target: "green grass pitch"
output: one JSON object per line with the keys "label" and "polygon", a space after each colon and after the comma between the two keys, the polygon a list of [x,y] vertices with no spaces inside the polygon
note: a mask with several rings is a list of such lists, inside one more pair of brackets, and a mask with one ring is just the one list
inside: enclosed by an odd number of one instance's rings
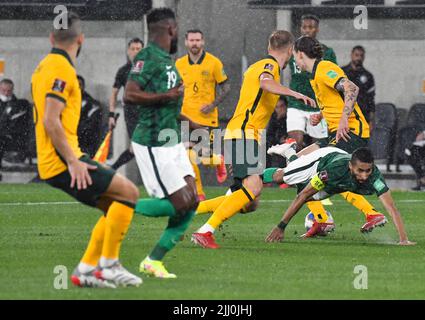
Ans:
{"label": "green grass pitch", "polygon": [[[334,205],[329,208],[336,222],[336,231],[328,237],[303,240],[298,237],[304,232],[304,218],[307,212],[306,207],[296,216],[287,228],[286,237],[283,243],[269,244],[264,242],[265,236],[278,221],[294,195],[294,190],[265,189],[257,212],[244,215],[240,214],[229,220],[217,234],[217,241],[222,247],[218,250],[207,250],[194,246],[190,241],[190,234],[207,220],[208,215],[196,216],[182,243],[166,256],[165,263],[168,269],[178,275],[178,279],[172,280],[153,279],[142,276],[144,282],[139,288],[101,289],[86,289],[76,288],[68,281],[68,289],[54,289],[55,276],[54,269],[58,264],[66,266],[70,275],[80,258],[88,240],[90,232],[100,214],[97,210],[76,203],[64,193],[42,184],[16,185],[1,184],[0,189],[0,259],[1,263],[0,282],[0,299],[425,299],[425,193],[394,192],[396,203],[403,216],[410,239],[419,243],[413,247],[402,247],[395,245],[398,238],[392,222],[366,236],[358,232],[364,221],[363,216],[338,196],[333,198]],[[127,237],[122,246],[121,262],[131,271],[137,273],[139,263],[150,251],[166,224],[166,219],[157,219],[135,216]],[[353,283],[357,275],[353,272],[356,265],[367,266],[367,289],[355,289]],[[207,195],[211,197],[225,193],[225,188],[207,188]],[[369,197],[379,210],[383,209],[376,197]]]}

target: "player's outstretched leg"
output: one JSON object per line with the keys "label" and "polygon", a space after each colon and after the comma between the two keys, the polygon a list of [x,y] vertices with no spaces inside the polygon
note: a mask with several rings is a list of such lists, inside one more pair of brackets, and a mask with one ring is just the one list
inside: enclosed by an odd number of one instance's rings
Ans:
{"label": "player's outstretched leg", "polygon": [[116,173],[104,197],[112,200],[106,212],[104,236],[99,263],[99,269],[95,271],[95,275],[99,278],[113,283],[117,286],[138,286],[142,283],[142,279],[132,274],[123,267],[119,260],[119,256],[121,244],[127,232],[133,216],[135,203],[139,194],[137,187],[126,178]]}
{"label": "player's outstretched leg", "polygon": [[340,194],[345,200],[354,206],[364,214],[366,219],[366,223],[361,227],[360,231],[364,233],[373,231],[374,228],[378,226],[384,226],[388,221],[386,217],[381,213],[375,210],[375,209],[362,195],[356,194],[349,192],[345,192]]}
{"label": "player's outstretched leg", "polygon": [[176,275],[168,272],[165,267],[162,261],[164,257],[182,238],[194,216],[196,208],[198,204],[194,177],[188,176],[185,179],[187,185],[169,196],[169,198],[159,199],[143,199],[139,200],[136,206],[136,213],[151,217],[169,216],[169,222],[160,239],[150,254],[141,262],[139,271],[146,274],[161,278],[176,278]]}
{"label": "player's outstretched leg", "polygon": [[259,175],[252,175],[245,179],[240,189],[225,197],[225,198],[215,211],[208,221],[196,232],[192,234],[192,242],[204,248],[216,249],[220,247],[215,241],[214,234],[215,230],[226,220],[230,218],[243,209],[247,204],[251,202],[260,195],[262,187],[262,181]]}

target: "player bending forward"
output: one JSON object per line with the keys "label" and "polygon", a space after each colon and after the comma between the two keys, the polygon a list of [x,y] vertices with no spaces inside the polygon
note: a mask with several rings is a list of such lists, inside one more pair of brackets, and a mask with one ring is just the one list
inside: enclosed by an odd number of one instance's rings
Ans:
{"label": "player bending forward", "polygon": [[[284,234],[284,230],[291,219],[308,200],[319,200],[347,191],[363,195],[376,194],[392,218],[400,238],[399,245],[414,245],[415,243],[409,241],[404,226],[401,216],[395,205],[389,189],[380,171],[374,164],[373,156],[370,150],[366,148],[359,148],[351,155],[336,147],[324,147],[290,162],[286,168],[269,168],[264,171],[263,176],[264,183],[274,182],[279,183],[283,182],[297,187],[300,191],[285,213],[282,219],[266,238],[266,242],[282,241]],[[317,234],[318,230],[326,229],[326,223],[319,223],[315,221],[312,228],[306,233],[305,237]]]}

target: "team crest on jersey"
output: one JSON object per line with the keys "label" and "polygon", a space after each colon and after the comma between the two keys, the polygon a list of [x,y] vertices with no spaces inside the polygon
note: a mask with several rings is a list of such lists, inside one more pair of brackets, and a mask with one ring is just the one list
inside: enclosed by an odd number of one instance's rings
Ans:
{"label": "team crest on jersey", "polygon": [[269,69],[267,70],[273,71],[274,67],[273,64],[267,63],[264,68],[265,69]]}
{"label": "team crest on jersey", "polygon": [[66,86],[66,82],[62,80],[58,79],[55,79],[52,89],[52,91],[54,91],[62,93],[64,92]]}
{"label": "team crest on jersey", "polygon": [[144,61],[137,61],[133,66],[132,71],[131,69],[131,73],[135,73],[140,74],[143,69],[144,63]]}

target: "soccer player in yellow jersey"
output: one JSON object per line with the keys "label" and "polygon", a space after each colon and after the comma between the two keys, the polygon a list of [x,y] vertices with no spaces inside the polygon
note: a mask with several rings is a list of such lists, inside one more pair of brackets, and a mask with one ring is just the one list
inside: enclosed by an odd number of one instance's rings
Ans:
{"label": "soccer player in yellow jersey", "polygon": [[[212,149],[214,137],[212,129],[219,127],[218,110],[218,105],[223,102],[230,90],[230,85],[222,63],[218,58],[204,50],[205,43],[202,31],[198,29],[193,29],[186,32],[185,39],[185,43],[188,53],[176,61],[176,66],[183,79],[185,90],[184,98],[182,108],[182,115],[190,120],[191,129],[202,129],[209,130],[210,142],[209,150],[202,150],[203,156],[199,158],[200,162],[206,166],[212,166],[216,167],[217,182],[222,183],[227,179],[227,171],[224,162],[224,157],[213,153]],[[189,155],[196,177],[196,183],[199,201],[205,200],[205,194],[203,190],[199,167],[197,166],[198,158],[196,153],[189,144]]]}
{"label": "soccer player in yellow jersey", "polygon": [[[325,146],[332,145],[352,154],[356,149],[367,146],[370,135],[369,126],[359,106],[356,101],[358,93],[358,87],[348,79],[342,69],[333,62],[322,60],[323,50],[319,42],[315,39],[304,35],[295,42],[294,51],[295,61],[300,69],[312,73],[310,82],[315,94],[321,113],[310,117],[312,124],[317,125],[324,118],[327,123],[329,131],[329,137],[300,151],[298,155],[306,154]],[[387,220],[385,216],[377,211],[363,196],[349,192],[340,193],[347,201],[351,203],[365,215],[367,221],[361,228],[361,232],[371,232],[375,226],[386,224]],[[319,223],[326,222],[327,214],[320,201],[311,201],[308,205]],[[285,144],[273,147],[267,152],[280,154],[290,159],[291,153],[295,154],[294,149]],[[308,235],[313,236],[316,230],[311,230]]]}
{"label": "soccer player in yellow jersey", "polygon": [[142,283],[141,279],[127,271],[119,262],[120,247],[133,217],[134,207],[139,193],[137,187],[127,179],[114,171],[92,160],[80,151],[77,134],[77,129],[80,117],[81,103],[81,92],[74,65],[84,39],[80,19],[75,13],[68,13],[68,28],[54,28],[49,37],[53,47],[50,53],[39,63],[32,76],[32,92],[35,105],[34,118],[35,123],[38,169],[41,178],[54,187],[62,190],[86,205],[99,208],[104,213],[99,219],[94,228],[87,248],[71,279],[74,284],[83,287],[96,287],[137,286]]}
{"label": "soccer player in yellow jersey", "polygon": [[291,33],[279,30],[272,33],[269,38],[268,56],[251,65],[245,73],[238,104],[232,118],[228,124],[224,137],[226,162],[231,162],[234,182],[231,188],[232,194],[201,202],[197,211],[213,211],[212,217],[191,237],[193,242],[205,248],[218,248],[213,235],[218,226],[238,212],[247,205],[259,197],[262,189],[261,169],[258,162],[258,145],[262,132],[267,126],[280,95],[291,96],[302,101],[306,104],[315,106],[314,100],[291,90],[280,84],[280,74],[287,64],[292,54],[293,38]]}

